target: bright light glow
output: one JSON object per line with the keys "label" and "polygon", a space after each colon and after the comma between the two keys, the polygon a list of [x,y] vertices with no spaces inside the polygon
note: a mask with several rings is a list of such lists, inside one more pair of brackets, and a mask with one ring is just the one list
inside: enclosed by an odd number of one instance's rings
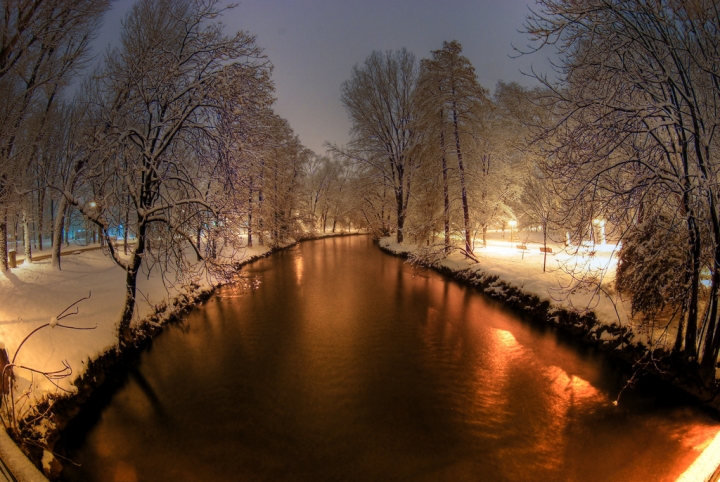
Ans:
{"label": "bright light glow", "polygon": [[95,201],[91,201],[89,204],[91,208],[95,208],[96,207],[96,203]]}
{"label": "bright light glow", "polygon": [[602,218],[597,218],[593,220],[593,224],[599,226],[604,226],[605,224],[605,220]]}
{"label": "bright light glow", "polygon": [[517,221],[515,220],[510,220],[508,223],[511,227],[515,227],[517,225]]}
{"label": "bright light glow", "polygon": [[678,478],[676,482],[685,482],[709,480],[717,466],[717,461],[720,457],[720,433],[718,433],[712,441],[702,453],[688,469]]}

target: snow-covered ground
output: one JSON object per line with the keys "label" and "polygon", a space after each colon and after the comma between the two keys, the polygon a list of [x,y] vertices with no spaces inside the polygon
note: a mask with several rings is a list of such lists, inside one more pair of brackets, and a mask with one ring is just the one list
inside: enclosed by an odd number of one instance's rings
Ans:
{"label": "snow-covered ground", "polygon": [[[56,388],[51,381],[28,370],[15,370],[17,389],[22,392],[16,403],[20,413],[39,402],[46,393],[63,393],[62,389],[74,392],[73,381],[85,373],[89,362],[118,344],[116,323],[124,302],[125,271],[117,266],[95,246],[81,247],[72,245],[64,250],[61,272],[51,268],[49,258],[23,264],[0,275],[0,342],[7,350],[9,358],[19,365],[46,372],[63,370],[67,364],[69,376],[56,381],[60,388]],[[186,287],[167,288],[159,275],[140,277],[138,284],[138,302],[136,320],[140,321],[155,313],[156,307],[165,304],[172,307],[172,300],[191,289]],[[24,467],[19,452],[6,434],[0,430],[0,457],[5,460],[16,475],[27,480],[36,480]],[[246,261],[266,254],[270,248],[262,246],[244,249],[237,254],[238,261]],[[210,277],[201,275],[194,280],[200,287],[193,290],[193,294],[213,287],[217,282]],[[70,305],[83,297],[88,297],[69,311],[77,313],[59,320],[55,319]],[[50,252],[33,252],[33,259],[42,258]],[[67,329],[60,325],[76,327],[84,330]],[[173,310],[166,310],[164,317],[170,317]],[[23,342],[28,335],[39,328],[37,332]]]}
{"label": "snow-covered ground", "polygon": [[[439,262],[442,266],[458,271],[470,269],[492,276],[498,276],[501,280],[541,299],[546,299],[558,306],[581,312],[593,311],[600,322],[608,325],[617,324],[630,329],[633,334],[633,341],[656,347],[670,347],[674,339],[676,327],[672,325],[668,327],[650,325],[639,317],[631,318],[631,308],[629,300],[624,300],[613,288],[618,260],[616,244],[586,244],[579,246],[565,244],[548,240],[547,247],[553,251],[547,255],[545,272],[543,273],[542,232],[520,231],[510,240],[510,232],[506,230],[504,236],[501,231],[490,231],[485,248],[478,239],[473,254],[479,260],[478,264],[457,251]],[[395,252],[414,252],[417,246],[395,243],[393,237],[380,240],[381,245]],[[527,249],[518,249],[522,244]],[[612,336],[606,332],[602,336]]]}
{"label": "snow-covered ground", "polygon": [[[601,324],[619,324],[632,330],[632,342],[641,342],[647,346],[663,347],[667,348],[673,344],[677,326],[649,326],[640,319],[632,318],[629,300],[624,300],[611,288],[616,275],[618,246],[614,244],[589,244],[581,246],[567,246],[563,243],[548,241],[547,246],[552,249],[552,254],[548,254],[546,268],[543,273],[542,233],[525,231],[515,234],[511,242],[509,232],[492,231],[488,235],[487,246],[474,249],[473,253],[478,262],[468,259],[458,251],[441,260],[439,264],[456,272],[471,270],[498,277],[501,281],[563,308],[582,312],[593,311]],[[708,482],[720,463],[720,431],[677,482]],[[428,248],[396,243],[392,237],[380,239],[380,245],[396,253],[418,253]],[[600,339],[612,335],[604,331]]]}

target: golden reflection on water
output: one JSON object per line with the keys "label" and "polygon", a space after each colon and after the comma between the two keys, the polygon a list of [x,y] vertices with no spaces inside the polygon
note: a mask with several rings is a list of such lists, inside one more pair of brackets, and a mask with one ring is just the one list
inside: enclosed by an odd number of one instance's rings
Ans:
{"label": "golden reflection on water", "polygon": [[496,339],[500,345],[507,349],[513,349],[518,347],[518,343],[512,333],[508,331],[500,329],[495,329],[494,332]]}
{"label": "golden reflection on water", "polygon": [[298,253],[295,257],[294,260],[295,275],[297,283],[299,284],[303,281],[304,265],[304,260],[302,255]]}
{"label": "golden reflection on water", "polygon": [[139,480],[135,467],[124,461],[120,461],[114,466],[113,482],[136,482]]}
{"label": "golden reflection on water", "polygon": [[[395,258],[372,259],[373,253],[334,252],[329,248],[357,242],[352,240],[326,240],[260,262],[251,274],[262,280],[261,289],[209,303],[157,341],[139,369],[102,417],[104,425],[91,435],[93,452],[82,463],[98,465],[99,480],[163,480],[146,474],[167,474],[165,480],[199,480],[193,470],[210,480],[459,480],[576,482],[673,482],[718,431],[718,425],[692,408],[612,405],[617,389],[601,362],[562,342],[552,332],[521,321],[470,289],[447,281],[435,274],[413,271]],[[220,294],[234,294],[231,287]]]}

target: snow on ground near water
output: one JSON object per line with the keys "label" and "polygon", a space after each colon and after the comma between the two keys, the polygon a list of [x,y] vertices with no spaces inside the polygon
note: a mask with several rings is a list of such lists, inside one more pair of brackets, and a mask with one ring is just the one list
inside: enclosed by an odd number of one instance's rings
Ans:
{"label": "snow on ground near water", "polygon": [[[588,244],[581,246],[569,246],[548,240],[547,246],[553,250],[547,257],[546,272],[543,273],[542,232],[521,231],[515,234],[511,243],[509,231],[505,231],[505,237],[500,230],[488,232],[487,247],[481,247],[481,240],[476,240],[474,254],[479,263],[465,258],[461,253],[455,252],[440,262],[444,266],[455,271],[470,269],[494,276],[498,276],[500,280],[522,289],[526,293],[534,294],[540,298],[551,301],[554,305],[582,312],[593,311],[602,324],[619,324],[630,327],[634,335],[633,341],[656,346],[670,346],[675,337],[676,327],[671,325],[665,334],[664,327],[656,328],[648,327],[639,317],[631,318],[631,307],[628,300],[623,300],[612,288],[617,266],[617,246],[613,244]],[[404,244],[399,245],[390,237],[381,239],[381,245],[393,251],[407,253],[417,250],[416,246]],[[588,283],[578,284],[577,280],[581,272]],[[526,250],[517,249],[522,242],[526,245]],[[596,289],[599,284],[602,290]]]}
{"label": "snow on ground near water", "polygon": [[0,456],[8,468],[19,482],[46,482],[47,480],[42,474],[29,460],[10,437],[4,430],[0,430]]}
{"label": "snow on ground near water", "polygon": [[[614,282],[617,267],[616,244],[589,245],[580,247],[548,242],[548,247],[552,248],[553,254],[547,256],[546,273],[542,271],[543,255],[538,248],[542,247],[542,232],[521,232],[518,237],[526,244],[527,250],[523,251],[517,248],[521,241],[504,239],[500,231],[489,233],[487,247],[476,248],[473,252],[479,263],[467,259],[457,251],[439,263],[455,272],[470,269],[499,277],[501,281],[521,288],[524,292],[534,294],[541,299],[549,300],[557,306],[582,311],[589,310],[595,313],[599,322],[606,324],[619,323],[632,329],[634,334],[633,341],[658,346],[672,344],[678,327],[670,325],[665,336],[661,336],[662,330],[657,328],[655,332],[630,316],[630,303],[620,299],[618,295],[607,289]],[[720,459],[720,432],[709,445],[676,482],[706,482],[712,477]],[[605,288],[608,294],[596,295],[596,291],[580,288],[569,294],[565,288],[576,285],[568,272],[573,267],[583,268]],[[392,237],[380,239],[381,245],[397,253],[410,253],[417,250],[417,246],[396,243]],[[613,336],[604,331],[600,339]]]}
{"label": "snow on ground near water", "polygon": [[[59,320],[60,325],[95,329],[82,331],[65,329],[60,326],[43,328],[32,336],[23,346],[15,362],[42,371],[61,370],[65,359],[73,371],[72,376],[60,381],[60,387],[73,391],[72,381],[86,372],[88,360],[94,359],[117,344],[117,321],[124,302],[124,290],[125,272],[100,251],[96,250],[62,257],[62,271],[51,269],[49,259],[23,265],[0,274],[0,342],[5,343],[11,361],[23,339],[36,328],[49,323],[71,304],[91,292],[90,298],[77,304],[78,314]],[[136,319],[143,319],[152,314],[156,306],[169,301],[180,294],[179,290],[167,290],[159,276],[154,275],[149,278],[141,275],[138,284],[138,301]],[[39,398],[45,391],[53,392],[57,390],[45,378],[34,376],[34,396]],[[238,253],[245,259],[264,254],[270,249],[264,247],[253,247]],[[20,387],[26,389],[29,384],[29,372],[17,372]],[[201,275],[196,282],[204,289],[210,288],[214,282]],[[71,246],[67,250],[73,252],[80,248]]]}

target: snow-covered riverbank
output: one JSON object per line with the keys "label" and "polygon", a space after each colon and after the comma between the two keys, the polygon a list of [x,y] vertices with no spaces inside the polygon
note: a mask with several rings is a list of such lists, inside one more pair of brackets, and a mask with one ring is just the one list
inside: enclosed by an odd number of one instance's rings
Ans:
{"label": "snow-covered riverbank", "polygon": [[[16,401],[22,412],[26,412],[43,401],[49,395],[62,395],[76,392],[75,382],[86,374],[90,363],[118,347],[117,321],[124,302],[125,272],[99,250],[80,251],[71,247],[68,255],[63,257],[62,271],[53,270],[48,259],[21,265],[0,275],[0,339],[14,363],[45,372],[62,370],[65,364],[70,368],[68,376],[54,382],[25,370],[15,370],[17,386]],[[157,327],[192,305],[220,284],[219,280],[200,270],[190,283],[168,287],[156,270],[150,275],[141,277],[138,284],[138,302],[135,318],[136,323]],[[0,456],[17,476],[30,480],[37,480],[18,459],[14,446],[4,431],[0,431]],[[257,246],[237,252],[236,259],[237,264],[246,264],[269,254],[271,250],[264,246]],[[84,297],[88,297],[70,310],[77,313],[57,321],[58,316],[71,304]],[[48,419],[38,430],[52,434],[56,429]],[[60,324],[84,329],[78,330],[63,328]],[[23,343],[24,339],[37,328],[41,328]]]}
{"label": "snow-covered riverbank", "polygon": [[[539,249],[543,247],[541,233],[523,233],[522,241],[503,239],[500,231],[489,233],[487,246],[476,248],[473,253],[478,261],[467,258],[457,250],[448,256],[432,258],[431,262],[437,268],[454,273],[483,285],[483,289],[489,296],[506,300],[519,292],[547,301],[551,306],[550,311],[561,309],[583,316],[587,315],[595,319],[597,323],[592,332],[597,334],[597,340],[609,345],[621,344],[620,333],[624,333],[623,339],[649,346],[667,348],[675,333],[650,329],[630,316],[630,304],[619,296],[612,288],[617,265],[616,244],[602,244],[576,247],[555,243],[548,243],[547,247],[551,252],[547,255],[545,272],[543,272],[544,253]],[[396,254],[423,258],[427,249],[405,244],[399,245],[390,238],[384,238],[379,241],[380,247]]]}
{"label": "snow-covered riverbank", "polygon": [[[490,234],[487,247],[475,249],[473,253],[477,261],[468,258],[458,251],[446,257],[429,255],[427,248],[397,243],[390,237],[380,239],[378,243],[381,249],[396,255],[410,258],[444,273],[462,282],[476,286],[490,297],[501,301],[521,313],[525,313],[540,321],[544,321],[606,351],[615,351],[628,361],[636,360],[648,352],[648,348],[670,350],[677,329],[673,326],[653,326],[642,320],[632,319],[629,300],[624,300],[611,288],[617,265],[616,246],[607,244],[581,247],[566,246],[556,243],[548,244],[553,253],[547,256],[547,270],[543,271],[544,256],[539,248],[543,247],[539,233],[527,233],[522,242],[503,240],[500,232]],[[720,431],[703,447],[697,447],[702,453],[677,482],[708,482],[720,469]],[[681,375],[673,380],[683,385]]]}

